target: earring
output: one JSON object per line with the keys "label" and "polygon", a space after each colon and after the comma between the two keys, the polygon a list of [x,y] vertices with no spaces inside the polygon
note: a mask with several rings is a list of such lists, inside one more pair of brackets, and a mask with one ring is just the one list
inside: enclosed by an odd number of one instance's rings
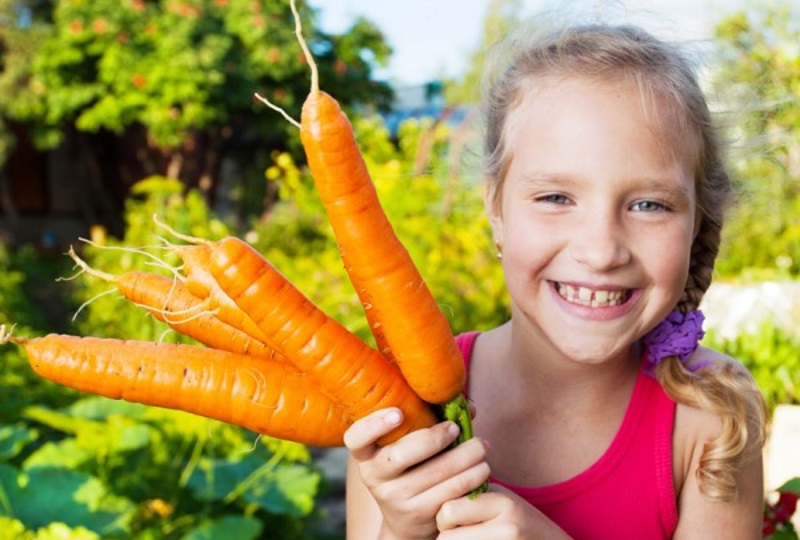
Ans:
{"label": "earring", "polygon": [[496,254],[496,258],[501,261],[503,256],[502,251],[502,243],[498,241],[495,241],[495,245],[497,250]]}

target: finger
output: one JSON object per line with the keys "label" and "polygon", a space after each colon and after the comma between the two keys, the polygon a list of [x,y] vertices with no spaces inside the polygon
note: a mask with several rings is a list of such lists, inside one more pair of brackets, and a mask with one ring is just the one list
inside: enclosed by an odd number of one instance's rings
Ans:
{"label": "finger", "polygon": [[450,500],[444,503],[437,514],[436,519],[437,527],[442,531],[449,530],[485,522],[492,518],[496,512],[494,505],[497,494],[491,493],[482,493],[473,498],[467,497],[463,497]]}
{"label": "finger", "polygon": [[456,499],[463,497],[477,489],[489,476],[489,466],[484,462],[469,468],[453,476],[438,484],[426,492],[426,496],[429,496],[433,500],[445,501]]}
{"label": "finger", "polygon": [[344,443],[353,457],[358,461],[369,459],[373,456],[377,448],[376,442],[401,424],[403,420],[403,415],[401,409],[393,407],[379,410],[356,421],[344,434]]}
{"label": "finger", "polygon": [[489,464],[485,461],[486,451],[480,440],[472,440],[464,443],[455,448],[435,457],[420,467],[412,470],[408,474],[409,478],[427,492],[430,498],[442,501],[460,497],[475,489],[489,479],[490,471]]}
{"label": "finger", "polygon": [[459,427],[454,422],[446,421],[430,427],[411,432],[398,441],[384,448],[381,452],[379,459],[388,464],[393,464],[397,468],[404,470],[432,458],[452,445],[460,433]]}

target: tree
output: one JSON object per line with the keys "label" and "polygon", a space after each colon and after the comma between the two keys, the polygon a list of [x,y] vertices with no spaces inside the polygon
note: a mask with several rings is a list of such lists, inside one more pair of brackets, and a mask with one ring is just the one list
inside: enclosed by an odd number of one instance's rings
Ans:
{"label": "tree", "polygon": [[727,230],[719,267],[723,273],[736,274],[745,269],[758,269],[795,277],[800,275],[800,224],[796,218],[800,213],[800,50],[797,45],[800,41],[800,28],[788,2],[733,14],[720,22],[715,31],[720,53],[720,64],[715,76],[716,89],[727,96],[732,107],[731,120],[737,153],[734,162],[743,193]]}
{"label": "tree", "polygon": [[[8,102],[2,112],[14,121],[24,123],[40,148],[52,148],[71,140],[95,176],[95,185],[109,189],[120,206],[132,182],[155,173],[182,180],[189,187],[198,187],[213,205],[218,194],[219,172],[223,157],[239,155],[239,163],[252,166],[252,177],[261,178],[271,149],[296,145],[295,130],[251,97],[256,90],[296,116],[308,88],[308,70],[296,40],[288,0],[79,0],[44,2],[53,8],[34,18],[32,9],[43,2],[3,2],[0,14],[5,22],[2,82]],[[306,33],[317,56],[326,89],[336,91],[345,108],[367,102],[385,109],[392,95],[387,84],[372,81],[372,69],[384,63],[391,52],[378,28],[362,19],[340,36],[314,30],[314,14],[301,5]],[[247,171],[237,171],[243,179]]]}

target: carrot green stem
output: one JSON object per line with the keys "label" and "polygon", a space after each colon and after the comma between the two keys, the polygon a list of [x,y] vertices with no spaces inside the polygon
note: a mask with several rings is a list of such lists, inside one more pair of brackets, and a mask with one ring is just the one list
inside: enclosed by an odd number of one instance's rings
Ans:
{"label": "carrot green stem", "polygon": [[[452,445],[455,446],[473,438],[473,433],[471,415],[467,398],[463,394],[459,394],[456,398],[442,405],[444,418],[455,423],[460,427],[460,433]],[[480,493],[488,491],[488,483],[485,483],[470,492],[468,496],[474,499]]]}

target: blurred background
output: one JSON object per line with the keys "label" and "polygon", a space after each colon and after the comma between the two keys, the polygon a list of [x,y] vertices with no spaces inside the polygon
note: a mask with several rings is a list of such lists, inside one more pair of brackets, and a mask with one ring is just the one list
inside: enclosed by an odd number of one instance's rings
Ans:
{"label": "blurred background", "polygon": [[[113,293],[115,285],[78,271],[65,253],[71,245],[92,268],[114,275],[147,265],[155,257],[175,267],[153,215],[185,234],[212,239],[234,234],[250,242],[321,308],[366,340],[372,339],[306,167],[296,127],[252,96],[263,94],[296,119],[309,88],[309,73],[296,40],[287,0],[0,0],[0,324],[13,325],[15,335],[37,336],[52,332],[175,342],[189,341]],[[300,3],[306,35],[320,70],[321,86],[347,110],[386,212],[457,332],[491,327],[506,319],[508,306],[482,206],[480,118],[476,107],[483,63],[491,44],[521,24],[535,24],[548,18],[638,23],[659,36],[678,42],[694,58],[731,144],[730,160],[741,195],[730,215],[714,281],[705,300],[707,343],[741,359],[754,374],[772,409],[800,404],[800,2],[793,0],[577,2],[532,0],[430,1],[311,0]],[[0,539],[343,538],[341,454],[272,439],[183,413],[99,399],[68,390],[35,376],[19,348],[7,343],[0,351]],[[768,478],[772,490],[792,473],[783,468]]]}

